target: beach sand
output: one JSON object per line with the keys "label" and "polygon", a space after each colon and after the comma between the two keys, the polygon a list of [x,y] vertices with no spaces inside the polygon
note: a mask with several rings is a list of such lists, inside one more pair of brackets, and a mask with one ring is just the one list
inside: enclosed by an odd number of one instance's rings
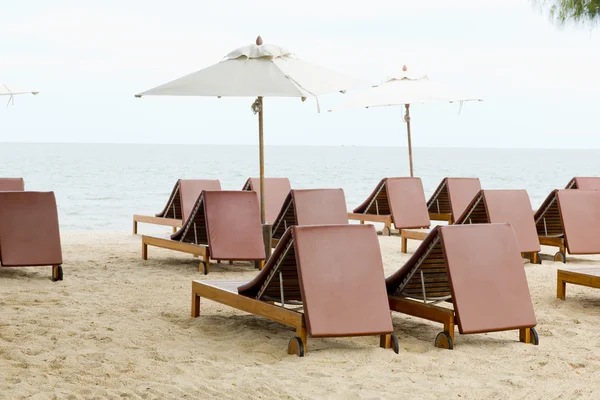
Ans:
{"label": "beach sand", "polygon": [[[552,249],[547,249],[541,265],[524,264],[538,321],[539,347],[518,342],[518,331],[471,335],[456,335],[454,351],[436,349],[432,343],[443,326],[394,312],[393,323],[400,342],[400,355],[378,347],[379,337],[310,339],[306,358],[287,355],[287,344],[295,332],[290,328],[203,299],[200,318],[190,319],[191,283],[193,279],[251,279],[257,271],[247,263],[214,266],[207,277],[198,272],[195,258],[172,251],[149,248],[149,261],[140,260],[140,237],[127,234],[63,233],[64,281],[55,283],[50,281],[50,268],[0,268],[0,399],[96,398],[133,399],[197,398],[252,399],[281,398],[398,399],[565,398],[597,398],[600,391],[600,290],[568,285],[566,302],[556,299],[556,268],[564,264],[551,262]],[[380,237],[385,269],[388,276],[407,260],[418,243],[411,240],[409,255],[401,255],[399,237]],[[570,257],[569,265],[600,265],[600,257]]]}

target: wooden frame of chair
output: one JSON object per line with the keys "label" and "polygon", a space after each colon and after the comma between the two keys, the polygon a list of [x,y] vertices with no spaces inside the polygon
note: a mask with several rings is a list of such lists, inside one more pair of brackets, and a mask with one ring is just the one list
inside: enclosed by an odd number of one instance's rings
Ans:
{"label": "wooden frame of chair", "polygon": [[133,216],[133,234],[138,234],[138,223],[145,223],[164,226],[168,226],[172,227],[174,232],[183,225],[183,220],[179,219],[168,218],[151,216],[135,214]]}
{"label": "wooden frame of chair", "polygon": [[180,203],[181,201],[180,188],[181,180],[178,180],[171,193],[167,204],[161,213],[165,215],[173,215],[173,217],[165,217],[134,214],[133,217],[133,234],[138,234],[138,223],[146,223],[155,225],[168,226],[172,227],[174,232],[183,225],[184,220],[180,218],[176,218],[178,213],[181,214],[181,207]]}
{"label": "wooden frame of chair", "polygon": [[[442,323],[444,330],[437,335],[434,343],[437,348],[454,349],[455,333],[455,324],[458,318],[453,309],[436,305],[441,302],[454,304],[451,295],[450,283],[448,278],[441,240],[438,234],[412,268],[410,272],[396,291],[388,296],[391,310],[435,322]],[[534,328],[519,328],[519,341],[526,343],[538,344],[537,333]],[[425,283],[426,279],[430,283]]]}
{"label": "wooden frame of chair", "polygon": [[555,191],[552,199],[544,207],[535,220],[536,227],[540,244],[545,246],[558,247],[558,251],[554,256],[554,261],[561,261],[566,264],[566,256],[567,252],[561,216]]}
{"label": "wooden frame of chair", "polygon": [[[440,212],[442,208],[450,208],[448,189],[447,191],[447,183],[445,180],[444,183],[438,187],[436,191],[427,202],[430,220],[435,221],[444,221],[449,224],[453,224],[453,217],[451,213]],[[440,200],[440,196],[445,189],[445,199],[441,200],[445,204],[440,204]],[[432,212],[432,207],[438,212]]]}
{"label": "wooden frame of chair", "polygon": [[[387,195],[386,185],[387,181],[383,180],[380,184],[368,205],[365,209],[365,213],[348,213],[348,219],[353,220],[360,221],[360,225],[366,222],[375,222],[384,224],[383,234],[390,236],[392,227],[393,220]],[[382,208],[388,212],[387,214],[380,215],[380,202]],[[375,214],[368,214],[367,211],[373,207],[375,207]]]}
{"label": "wooden frame of chair", "polygon": [[594,288],[600,288],[600,268],[589,268],[560,269],[557,270],[557,298],[565,301],[566,295],[566,283]]}
{"label": "wooden frame of chair", "polygon": [[204,274],[208,274],[210,267],[210,251],[208,246],[184,242],[177,241],[170,239],[144,235],[142,237],[142,260],[148,260],[148,246],[152,246],[161,248],[168,249],[190,254],[196,257],[202,257],[197,270],[200,272],[204,271]]}

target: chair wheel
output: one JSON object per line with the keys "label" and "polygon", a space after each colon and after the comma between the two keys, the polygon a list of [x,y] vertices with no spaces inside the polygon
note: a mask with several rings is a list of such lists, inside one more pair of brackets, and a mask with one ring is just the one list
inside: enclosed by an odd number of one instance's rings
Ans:
{"label": "chair wheel", "polygon": [[554,256],[554,261],[556,262],[560,261],[564,263],[566,263],[566,255],[564,252],[560,251],[558,251]]}
{"label": "chair wheel", "polygon": [[435,342],[435,347],[447,349],[452,350],[453,348],[453,342],[451,338],[449,333],[445,331],[439,333],[436,337]]}
{"label": "chair wheel", "polygon": [[289,341],[288,346],[288,354],[295,354],[299,357],[304,357],[304,346],[301,339],[297,337],[294,337]]}
{"label": "chair wheel", "polygon": [[62,266],[58,266],[55,270],[54,266],[52,269],[52,279],[54,282],[63,280],[63,271]]}
{"label": "chair wheel", "polygon": [[392,343],[392,347],[393,351],[397,354],[399,354],[399,343],[398,339],[396,335],[392,333],[391,335]]}
{"label": "chair wheel", "polygon": [[535,328],[530,328],[531,334],[531,343],[534,345],[539,345],[539,337]]}

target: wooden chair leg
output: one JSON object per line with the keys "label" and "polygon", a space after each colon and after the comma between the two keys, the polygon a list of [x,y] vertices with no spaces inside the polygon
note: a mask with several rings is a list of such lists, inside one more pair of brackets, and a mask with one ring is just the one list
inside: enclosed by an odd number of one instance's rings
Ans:
{"label": "wooden chair leg", "polygon": [[197,293],[193,292],[192,293],[192,300],[191,317],[194,318],[199,317],[200,313],[200,297]]}
{"label": "wooden chair leg", "polygon": [[392,347],[392,335],[390,334],[382,334],[384,335],[380,335],[380,346],[381,348],[388,349]]}
{"label": "wooden chair leg", "polygon": [[560,300],[565,300],[566,296],[566,282],[562,279],[560,275],[560,270],[557,274],[557,298],[562,299]]}
{"label": "wooden chair leg", "polygon": [[296,337],[300,338],[303,344],[305,355],[307,351],[307,332],[306,328],[300,327],[298,328],[296,328]]}
{"label": "wooden chair leg", "polygon": [[529,329],[527,328],[521,328],[523,329],[519,329],[519,339],[520,341],[525,343],[529,343],[531,334]]}
{"label": "wooden chair leg", "polygon": [[452,341],[453,343],[455,338],[454,333],[455,329],[454,327],[455,325],[453,316],[450,316],[444,323],[444,331],[449,334]]}
{"label": "wooden chair leg", "polygon": [[407,252],[407,240],[409,240],[405,237],[402,237],[401,240],[401,253],[406,254]]}
{"label": "wooden chair leg", "polygon": [[172,233],[176,233],[178,229],[177,227],[173,227],[172,231],[174,232]]}
{"label": "wooden chair leg", "polygon": [[148,245],[146,243],[142,242],[142,258],[143,260],[147,260],[148,258]]}
{"label": "wooden chair leg", "polygon": [[133,234],[137,234],[138,230],[138,224],[136,220],[133,220]]}

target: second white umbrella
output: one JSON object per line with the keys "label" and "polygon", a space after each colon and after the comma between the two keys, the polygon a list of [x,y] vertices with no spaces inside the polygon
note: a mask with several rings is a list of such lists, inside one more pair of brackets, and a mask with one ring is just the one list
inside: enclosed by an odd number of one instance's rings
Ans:
{"label": "second white umbrella", "polygon": [[379,85],[352,97],[346,102],[334,109],[337,110],[355,108],[364,108],[390,106],[399,106],[404,105],[406,110],[404,119],[407,124],[410,176],[413,177],[413,168],[411,134],[410,119],[410,104],[440,101],[447,102],[482,101],[479,98],[455,93],[443,86],[430,81],[426,75],[413,74],[409,73],[406,66],[404,66],[401,75],[390,79]]}

